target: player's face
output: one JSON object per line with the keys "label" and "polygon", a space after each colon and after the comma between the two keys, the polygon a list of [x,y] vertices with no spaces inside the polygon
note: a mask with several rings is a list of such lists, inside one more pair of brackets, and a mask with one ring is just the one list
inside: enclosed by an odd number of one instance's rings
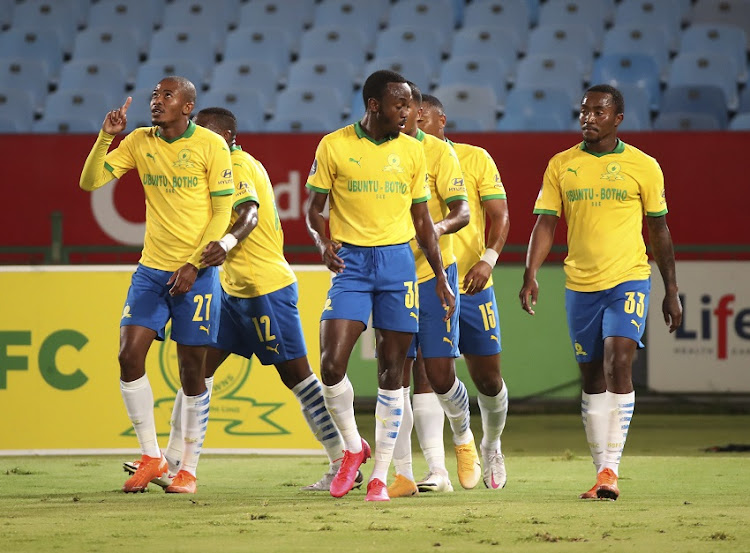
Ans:
{"label": "player's face", "polygon": [[622,120],[623,114],[618,114],[611,94],[600,92],[589,92],[584,97],[581,104],[579,119],[584,140],[591,145],[599,142],[616,134],[617,128]]}
{"label": "player's face", "polygon": [[417,122],[420,116],[421,110],[421,106],[417,104],[413,97],[409,104],[409,111],[404,128],[402,131],[407,134],[412,135],[416,134],[417,128]]}
{"label": "player's face", "polygon": [[418,125],[421,130],[426,133],[435,136],[440,136],[442,129],[444,129],[446,121],[445,115],[441,113],[437,107],[430,105],[423,105],[420,117],[417,122]]}
{"label": "player's face", "polygon": [[191,112],[193,107],[193,103],[186,100],[178,82],[170,79],[163,79],[155,88],[152,93],[150,105],[153,125],[168,126],[172,123],[184,120]]}
{"label": "player's face", "polygon": [[388,135],[395,135],[405,130],[409,111],[409,105],[411,101],[411,92],[409,86],[405,83],[388,83],[386,90],[384,93],[377,112],[377,119],[384,133]]}

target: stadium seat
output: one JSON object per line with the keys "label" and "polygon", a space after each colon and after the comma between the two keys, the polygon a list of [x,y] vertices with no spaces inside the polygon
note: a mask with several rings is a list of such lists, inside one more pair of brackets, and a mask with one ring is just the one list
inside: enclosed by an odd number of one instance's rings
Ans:
{"label": "stadium seat", "polygon": [[480,25],[471,27],[465,27],[455,33],[451,53],[451,58],[473,55],[487,56],[489,52],[503,61],[510,71],[514,73],[517,62],[517,53],[522,51],[521,41],[518,34],[514,32],[509,32],[505,29]]}
{"label": "stadium seat", "polygon": [[201,75],[204,76],[217,61],[217,54],[223,51],[224,44],[219,45],[212,30],[195,29],[190,27],[176,27],[168,26],[161,29],[153,34],[149,51],[149,60],[157,58],[186,58],[194,62],[201,70]]}
{"label": "stadium seat", "polygon": [[9,28],[13,20],[13,13],[15,5],[15,0],[0,0],[0,31],[4,31]]}
{"label": "stadium seat", "polygon": [[22,89],[6,88],[4,82],[0,87],[0,119],[4,119],[10,128],[11,122],[14,128],[12,132],[26,132],[30,131],[34,117],[35,107],[35,101],[31,93]]}
{"label": "stadium seat", "polygon": [[724,55],[712,52],[703,53],[679,53],[672,62],[670,73],[668,77],[668,86],[715,85],[720,87],[724,92],[727,102],[727,106],[730,111],[736,110],[739,104],[735,69],[733,62]]}
{"label": "stadium seat", "polygon": [[483,131],[489,131],[495,128],[497,116],[497,99],[493,90],[486,86],[472,86],[460,85],[439,86],[431,93],[441,100],[448,119],[456,119],[469,118],[478,121]]}
{"label": "stadium seat", "polygon": [[239,27],[251,27],[255,29],[262,29],[268,27],[283,28],[294,34],[299,34],[313,23],[314,3],[307,0],[253,0],[240,6]]}
{"label": "stadium seat", "polygon": [[341,122],[332,118],[316,116],[299,116],[301,117],[280,115],[267,122],[265,128],[266,132],[289,132],[312,133],[326,133],[334,131],[341,126]]}
{"label": "stadium seat", "polygon": [[166,3],[163,18],[165,26],[184,27],[190,27],[196,29],[212,29],[222,36],[227,32],[231,25],[236,25],[239,14],[237,1],[232,0],[179,0]]}
{"label": "stadium seat", "polygon": [[555,89],[560,90],[567,94],[569,98],[569,106],[578,110],[583,89],[583,72],[580,61],[572,56],[564,54],[560,54],[553,56],[540,56],[536,55],[528,56],[519,62],[514,86],[529,88],[551,90]]}
{"label": "stadium seat", "polygon": [[729,124],[728,129],[732,131],[750,131],[750,112],[746,113],[738,113],[732,120]]}
{"label": "stadium seat", "polygon": [[89,14],[88,28],[106,27],[132,30],[136,33],[137,41],[136,45],[139,54],[145,55],[148,50],[148,46],[156,25],[161,25],[165,2],[157,2],[150,0],[100,0],[99,2],[92,4]]}
{"label": "stadium seat", "polygon": [[478,119],[471,117],[457,117],[446,120],[445,132],[482,132],[486,131],[484,122]]}
{"label": "stadium seat", "polygon": [[47,68],[47,74],[51,80],[56,80],[63,60],[63,54],[58,36],[54,34],[14,27],[0,34],[0,54],[3,58],[19,61],[24,60],[43,61]]}
{"label": "stadium seat", "polygon": [[148,61],[140,65],[136,74],[135,89],[148,89],[153,90],[156,85],[164,78],[170,76],[182,76],[188,79],[195,85],[196,89],[199,93],[202,88],[203,80],[203,70],[198,67],[193,60],[185,58],[161,58]]}
{"label": "stadium seat", "polygon": [[27,125],[19,123],[18,121],[12,118],[7,118],[1,115],[0,116],[0,134],[4,134],[23,133],[30,132],[31,128],[31,124]]}
{"label": "stadium seat", "polygon": [[597,44],[601,43],[606,23],[611,22],[613,2],[600,0],[550,0],[541,6],[539,24],[565,25],[570,24],[587,26],[593,33]]}
{"label": "stadium seat", "polygon": [[263,108],[271,109],[277,89],[279,77],[276,67],[267,62],[255,60],[227,60],[216,66],[210,81],[212,89],[224,89],[247,88],[257,89],[263,96]]}
{"label": "stadium seat", "polygon": [[356,28],[339,28],[338,27],[315,27],[303,33],[300,44],[299,53],[300,60],[315,58],[337,59],[349,63],[359,68],[366,59],[366,51],[367,37]]}
{"label": "stadium seat", "polygon": [[397,72],[409,80],[417,84],[423,91],[428,91],[436,80],[436,76],[425,60],[417,57],[395,56],[390,57],[376,58],[369,62],[365,67],[363,74],[364,79],[376,70],[387,69]]}
{"label": "stadium seat", "polygon": [[275,117],[289,117],[293,118],[320,117],[326,118],[336,122],[336,126],[340,126],[342,115],[348,108],[343,99],[340,90],[330,87],[289,87],[278,94],[274,113]]}
{"label": "stadium seat", "polygon": [[89,28],[78,33],[75,38],[72,59],[77,62],[107,61],[120,64],[124,68],[126,78],[130,83],[134,80],[139,58],[138,52],[131,46],[136,43],[136,33],[132,29],[112,27],[98,27],[96,28]]}
{"label": "stadium seat", "polygon": [[618,24],[605,32],[601,54],[639,54],[651,56],[657,64],[662,82],[666,80],[670,58],[669,53],[669,44],[666,31],[662,26],[650,24],[646,25],[636,24]]}
{"label": "stadium seat", "polygon": [[504,131],[560,131],[567,130],[572,119],[572,111],[568,94],[557,89],[530,88],[517,86],[509,92],[506,102],[504,114],[498,123],[497,130]]}
{"label": "stadium seat", "polygon": [[35,110],[41,109],[45,101],[48,90],[48,83],[47,66],[45,62],[41,60],[32,60],[24,59],[20,60],[10,59],[0,59],[0,87],[3,89],[17,89],[22,90],[31,95],[33,105]]}
{"label": "stadium seat", "polygon": [[432,72],[436,74],[442,57],[442,40],[436,31],[411,25],[403,25],[395,27],[391,27],[379,33],[376,43],[375,52],[375,58],[403,57],[406,52],[411,57],[417,57],[426,60]]}
{"label": "stadium seat", "polygon": [[63,65],[58,85],[58,91],[73,90],[94,90],[104,93],[112,104],[120,102],[124,99],[126,78],[124,69],[119,63],[111,63],[106,60],[102,62],[92,61],[72,61]]}
{"label": "stadium seat", "polygon": [[128,121],[128,129],[151,126],[151,122],[150,101],[153,90],[153,86],[146,88],[136,89],[127,94],[133,99],[127,113]]}
{"label": "stadium seat", "polygon": [[529,31],[530,16],[526,0],[484,0],[480,1],[476,0],[466,6],[464,17],[463,28],[468,29],[474,27],[489,27],[502,30],[501,32],[512,35],[516,52],[525,52]]}
{"label": "stadium seat", "polygon": [[369,51],[373,51],[375,38],[380,26],[386,24],[390,5],[389,0],[369,0],[365,2],[354,0],[326,0],[318,4],[315,8],[313,28],[333,26],[340,29],[359,29],[366,38],[365,48]]}
{"label": "stadium seat", "polygon": [[526,53],[530,55],[554,55],[561,52],[577,57],[582,63],[585,78],[590,74],[594,55],[599,49],[600,44],[597,44],[594,34],[588,26],[572,24],[541,24],[531,32]]}
{"label": "stadium seat", "polygon": [[663,131],[715,131],[720,130],[720,123],[715,117],[709,114],[701,113],[690,113],[686,112],[680,113],[675,112],[671,113],[660,114],[654,124],[654,130]]}
{"label": "stadium seat", "polygon": [[97,91],[58,91],[48,96],[45,106],[43,118],[32,125],[33,132],[98,132],[101,128],[103,120],[107,112],[122,104],[113,105],[104,93]]}
{"label": "stadium seat", "polygon": [[737,80],[742,83],[746,82],[748,77],[746,59],[747,61],[747,41],[744,30],[734,25],[702,23],[693,25],[683,32],[680,48],[680,53],[691,53],[716,52],[724,55],[734,60],[737,71]]}
{"label": "stadium seat", "polygon": [[102,125],[102,121],[93,118],[79,119],[73,119],[62,116],[55,116],[34,122],[32,126],[32,132],[37,133],[59,134],[74,133],[81,133],[94,134],[98,133]]}
{"label": "stadium seat", "polygon": [[625,109],[623,121],[618,128],[621,130],[638,131],[651,130],[651,105],[649,97],[646,90],[636,85],[624,84],[618,87],[623,96],[625,104]]}
{"label": "stadium seat", "polygon": [[228,34],[225,49],[224,61],[238,61],[253,60],[262,61],[274,65],[282,80],[290,64],[293,48],[292,40],[283,30],[269,27],[265,29],[256,30],[245,28],[240,28]]}
{"label": "stadium seat", "polygon": [[740,95],[739,102],[738,113],[745,113],[750,112],[750,86],[746,86],[742,91]]}
{"label": "stadium seat", "polygon": [[652,110],[658,110],[660,98],[660,74],[657,64],[651,56],[644,54],[603,54],[595,63],[591,78],[591,84],[609,84],[617,88],[623,85],[634,85],[643,88],[647,93]]}
{"label": "stadium seat", "polygon": [[653,25],[661,27],[666,35],[669,49],[674,53],[678,47],[682,20],[680,0],[625,0],[617,7],[615,19],[617,25],[630,25],[634,26],[645,25]]}
{"label": "stadium seat", "polygon": [[[415,26],[437,31],[440,36],[449,39],[452,35],[456,25],[452,0],[401,0],[391,6],[388,21],[390,27],[401,25],[405,22]],[[448,45],[444,42],[440,44],[444,48]]]}
{"label": "stadium seat", "polygon": [[750,0],[701,0],[694,5],[691,20],[693,24],[704,23],[720,23],[738,26],[744,30],[748,42],[747,49],[750,50]]}
{"label": "stadium seat", "polygon": [[720,87],[709,85],[702,86],[676,86],[667,88],[663,95],[660,111],[661,114],[686,112],[693,113],[708,113],[717,119],[720,129],[726,129],[728,122],[725,94]]}
{"label": "stadium seat", "polygon": [[68,55],[72,50],[74,37],[78,26],[77,15],[77,3],[73,0],[26,0],[16,4],[13,17],[13,27],[47,33],[54,32],[58,37],[63,51]]}
{"label": "stadium seat", "polygon": [[348,98],[354,86],[357,75],[354,65],[340,60],[320,58],[321,59],[301,59],[290,67],[287,79],[287,88],[304,87],[329,87],[338,90],[342,98]]}
{"label": "stadium seat", "polygon": [[488,86],[495,92],[498,107],[502,110],[506,95],[506,83],[509,73],[508,68],[501,59],[495,56],[484,56],[475,55],[451,58],[443,64],[438,83],[441,86],[459,85]]}
{"label": "stadium seat", "polygon": [[237,120],[238,130],[250,132],[257,132],[262,130],[266,111],[264,104],[265,99],[260,90],[249,88],[238,88],[216,89],[212,88],[209,92],[199,95],[196,103],[195,114],[202,109],[209,107],[220,107],[228,109],[233,112]]}

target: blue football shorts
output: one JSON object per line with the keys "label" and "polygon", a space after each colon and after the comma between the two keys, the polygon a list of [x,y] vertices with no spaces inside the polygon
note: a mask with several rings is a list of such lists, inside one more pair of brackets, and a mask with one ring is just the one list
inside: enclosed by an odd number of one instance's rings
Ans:
{"label": "blue football shorts", "polygon": [[141,326],[155,330],[158,340],[164,340],[166,323],[171,319],[172,325],[170,336],[172,340],[179,344],[197,346],[209,345],[217,339],[222,289],[219,281],[217,266],[200,269],[190,292],[173,297],[168,294],[172,285],[166,284],[174,272],[155,269],[139,264],[132,277],[121,319],[121,326]]}
{"label": "blue football shorts", "polygon": [[274,365],[305,356],[307,351],[297,304],[298,298],[298,285],[294,283],[271,293],[251,298],[243,298],[232,296],[222,290],[222,297],[219,335],[213,347],[239,355],[249,359],[255,354],[263,365]]}
{"label": "blue football shorts", "polygon": [[417,348],[421,349],[423,358],[455,358],[459,356],[459,311],[463,307],[458,288],[458,276],[456,263],[452,263],[446,270],[447,280],[456,298],[456,308],[449,321],[443,321],[446,312],[436,292],[436,277],[419,284],[419,330],[413,341],[407,354],[407,358],[417,358]]}
{"label": "blue football shorts", "polygon": [[501,335],[498,310],[493,287],[491,286],[474,295],[462,294],[459,320],[460,332],[459,349],[462,354],[485,356],[495,355],[501,352]]}
{"label": "blue football shorts", "polygon": [[636,342],[639,349],[644,347],[641,339],[644,333],[649,304],[650,288],[650,279],[624,282],[610,289],[596,292],[578,292],[566,289],[565,300],[570,339],[575,351],[576,361],[580,363],[603,359],[604,339],[611,336],[626,337]]}
{"label": "blue football shorts", "polygon": [[341,319],[361,321],[366,326],[372,313],[373,327],[379,329],[413,333],[417,331],[419,323],[419,307],[418,290],[414,257],[409,243],[387,246],[362,247],[344,244],[337,254],[345,263],[344,271],[334,276],[320,320]]}

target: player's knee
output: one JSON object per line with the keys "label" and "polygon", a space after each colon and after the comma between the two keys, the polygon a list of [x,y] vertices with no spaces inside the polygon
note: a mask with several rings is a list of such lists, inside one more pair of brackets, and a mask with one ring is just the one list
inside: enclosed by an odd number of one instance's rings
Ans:
{"label": "player's knee", "polygon": [[482,375],[474,380],[477,390],[484,395],[493,397],[500,393],[502,386],[502,379],[499,373],[493,374]]}
{"label": "player's knee", "polygon": [[118,360],[120,367],[121,378],[125,381],[131,381],[142,376],[145,371],[145,361],[139,353],[129,348],[122,348],[118,355]]}

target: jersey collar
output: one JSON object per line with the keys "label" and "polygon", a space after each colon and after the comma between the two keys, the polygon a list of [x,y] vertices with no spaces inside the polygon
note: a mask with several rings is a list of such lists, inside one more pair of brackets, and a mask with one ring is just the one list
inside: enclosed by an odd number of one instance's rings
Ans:
{"label": "jersey collar", "polygon": [[156,134],[157,137],[161,139],[170,144],[180,139],[185,138],[190,138],[194,134],[196,127],[195,123],[191,120],[189,120],[187,129],[183,134],[172,139],[167,139],[162,136],[159,131],[157,126]]}
{"label": "jersey collar", "polygon": [[235,145],[237,144],[230,146],[230,152],[232,152],[238,150],[242,151],[242,147],[239,145]]}
{"label": "jersey collar", "polygon": [[581,150],[596,157],[600,157],[611,154],[619,154],[624,151],[625,143],[618,138],[617,140],[617,144],[613,150],[609,152],[604,152],[602,153],[590,151],[586,148],[585,141],[582,141],[579,147]]}
{"label": "jersey collar", "polygon": [[423,142],[425,137],[425,133],[420,129],[417,129],[417,132],[415,138],[421,142]]}
{"label": "jersey collar", "polygon": [[354,129],[357,136],[360,139],[364,138],[376,145],[380,145],[384,143],[394,139],[394,137],[387,137],[379,141],[375,140],[367,134],[362,128],[359,121],[354,123]]}

